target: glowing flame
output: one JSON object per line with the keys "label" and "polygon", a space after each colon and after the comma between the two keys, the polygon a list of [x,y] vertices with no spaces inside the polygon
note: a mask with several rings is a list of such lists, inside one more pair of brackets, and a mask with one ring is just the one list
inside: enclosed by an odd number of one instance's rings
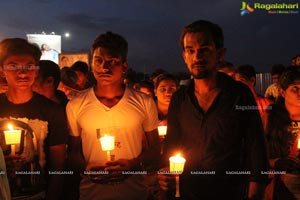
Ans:
{"label": "glowing flame", "polygon": [[7,126],[9,130],[13,130],[13,126],[10,124],[7,125]]}

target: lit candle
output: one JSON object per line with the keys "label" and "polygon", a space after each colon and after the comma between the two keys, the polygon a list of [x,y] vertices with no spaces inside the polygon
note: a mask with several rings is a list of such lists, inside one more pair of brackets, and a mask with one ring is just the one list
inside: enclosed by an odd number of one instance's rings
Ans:
{"label": "lit candle", "polygon": [[106,151],[107,155],[107,160],[109,161],[111,160],[110,151],[114,149],[115,137],[113,136],[108,136],[106,135],[100,138],[100,140],[101,146],[103,151]]}
{"label": "lit candle", "polygon": [[158,126],[158,131],[160,140],[160,144],[161,148],[160,153],[162,156],[164,149],[164,140],[167,133],[167,126],[161,125],[162,126]]}
{"label": "lit candle", "polygon": [[159,136],[163,136],[164,137],[167,133],[167,126],[158,126],[158,130]]}
{"label": "lit candle", "polygon": [[11,145],[11,154],[14,155],[15,155],[15,144],[19,144],[20,142],[21,134],[21,130],[14,130],[12,125],[10,124],[8,124],[8,128],[9,130],[4,131],[5,138],[6,144],[7,145]]}
{"label": "lit candle", "polygon": [[180,197],[179,180],[179,174],[181,174],[183,172],[184,166],[186,159],[181,156],[180,155],[180,154],[175,155],[177,156],[173,156],[169,158],[170,164],[170,172],[176,174],[176,190],[175,197]]}
{"label": "lit candle", "polygon": [[186,159],[181,156],[180,155],[180,154],[175,155],[177,156],[173,156],[169,158],[170,164],[170,172],[177,174],[181,174],[183,172],[184,166]]}
{"label": "lit candle", "polygon": [[298,139],[297,149],[300,150],[300,139]]}

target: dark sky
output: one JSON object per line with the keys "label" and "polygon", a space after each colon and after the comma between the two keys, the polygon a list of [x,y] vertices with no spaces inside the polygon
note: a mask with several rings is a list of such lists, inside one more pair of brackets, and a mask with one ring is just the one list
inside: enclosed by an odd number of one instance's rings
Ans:
{"label": "dark sky", "polygon": [[[271,64],[279,63],[289,65],[292,57],[300,53],[300,14],[269,14],[264,10],[256,10],[252,13],[242,16],[240,15],[241,1],[237,0],[25,0],[2,0],[0,4],[0,40],[9,37],[21,37],[26,38],[26,33],[40,33],[44,31],[49,34],[53,31],[57,34],[62,34],[68,31],[71,35],[70,39],[62,38],[62,51],[66,53],[88,51],[95,37],[99,34],[109,30],[123,35],[129,41],[129,64],[135,71],[150,73],[156,68],[162,68],[172,72],[187,71],[181,57],[181,49],[178,44],[178,40],[182,27],[198,19],[204,19],[212,21],[218,24],[223,28],[225,39],[225,45],[228,49],[225,58],[236,65],[245,64],[252,64],[260,72],[268,72]],[[285,3],[295,3],[298,1],[286,0]],[[268,1],[269,3],[277,3],[285,1]],[[256,1],[246,1],[252,5]],[[260,0],[261,4],[266,2],[265,0]]]}

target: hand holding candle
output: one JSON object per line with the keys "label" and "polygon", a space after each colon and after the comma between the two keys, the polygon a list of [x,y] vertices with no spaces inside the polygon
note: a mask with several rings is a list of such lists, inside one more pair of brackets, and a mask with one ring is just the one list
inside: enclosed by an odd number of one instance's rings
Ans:
{"label": "hand holding candle", "polygon": [[180,156],[180,154],[175,155],[177,156],[173,156],[169,158],[170,164],[170,173],[172,173],[176,174],[176,192],[175,197],[180,197],[179,180],[179,174],[181,174],[183,172],[184,166],[186,159]]}
{"label": "hand holding candle", "polygon": [[106,135],[102,137],[101,136],[100,141],[102,149],[102,150],[107,152],[107,161],[111,161],[110,151],[114,149],[114,146],[115,140],[114,136],[108,136]]}
{"label": "hand holding candle", "polygon": [[19,144],[20,143],[21,135],[21,130],[14,130],[12,125],[10,124],[8,124],[8,128],[9,130],[4,131],[4,132],[5,137],[6,145],[11,145],[11,154],[14,155],[15,155],[15,144]]}

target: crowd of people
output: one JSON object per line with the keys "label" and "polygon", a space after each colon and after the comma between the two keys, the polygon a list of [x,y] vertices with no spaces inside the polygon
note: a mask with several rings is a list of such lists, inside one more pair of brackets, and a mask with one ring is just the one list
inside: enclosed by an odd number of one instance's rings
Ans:
{"label": "crowd of people", "polygon": [[[165,199],[204,200],[226,199],[237,200],[246,199],[285,200],[300,199],[300,55],[293,57],[291,66],[275,65],[271,67],[272,83],[263,96],[255,91],[256,77],[255,67],[247,64],[238,66],[224,60],[226,51],[222,27],[209,21],[199,20],[184,27],[180,39],[183,59],[190,74],[189,78],[183,81],[174,75],[162,69],[156,70],[149,78],[138,81],[128,75],[128,44],[125,38],[119,34],[110,31],[98,35],[92,45],[92,59],[91,66],[79,60],[69,67],[60,68],[55,62],[48,60],[40,60],[42,53],[38,47],[21,38],[7,38],[0,42],[1,91],[0,101],[0,199],[7,200],[13,199],[50,200],[68,199],[73,200],[123,199],[130,200],[161,200]],[[178,175],[170,172],[169,158],[179,152],[186,160],[183,172]],[[104,151],[100,139],[114,136],[113,149]],[[162,125],[167,126],[167,134],[162,142],[159,136],[157,127]],[[10,136],[15,138],[9,141]]]}

